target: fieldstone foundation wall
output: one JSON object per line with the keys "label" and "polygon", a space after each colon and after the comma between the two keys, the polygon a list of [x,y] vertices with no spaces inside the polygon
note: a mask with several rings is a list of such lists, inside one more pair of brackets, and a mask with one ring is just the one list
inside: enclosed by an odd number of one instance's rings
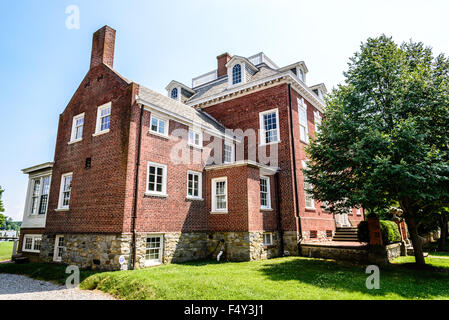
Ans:
{"label": "fieldstone foundation wall", "polygon": [[[182,262],[202,259],[206,259],[207,249],[207,236],[206,232],[179,233],[174,233],[154,234],[155,236],[159,235],[163,236],[163,252],[162,263]],[[146,249],[146,237],[153,234],[146,233],[138,233],[136,239],[137,256],[136,263],[136,268],[142,268],[146,267],[145,263]]]}
{"label": "fieldstone foundation wall", "polygon": [[288,256],[289,255],[299,255],[298,248],[298,244],[300,240],[300,236],[298,232],[294,231],[284,231],[283,235],[284,241],[284,255]]}
{"label": "fieldstone foundation wall", "polygon": [[[273,244],[269,246],[263,245],[263,236],[264,232],[219,232],[209,233],[208,238],[208,256],[215,260],[223,245],[224,244],[224,252],[220,260],[239,261],[247,261],[263,259],[267,259],[279,256],[279,252],[280,240],[277,232],[272,233]],[[224,243],[220,242],[224,239]]]}
{"label": "fieldstone foundation wall", "polygon": [[[82,268],[108,270],[127,270],[130,256],[131,234],[64,234],[64,248],[61,263],[76,265]],[[55,239],[56,235],[43,234],[42,243],[40,256],[40,260],[46,262],[53,262]],[[120,265],[119,258],[121,255],[125,255],[125,264]]]}

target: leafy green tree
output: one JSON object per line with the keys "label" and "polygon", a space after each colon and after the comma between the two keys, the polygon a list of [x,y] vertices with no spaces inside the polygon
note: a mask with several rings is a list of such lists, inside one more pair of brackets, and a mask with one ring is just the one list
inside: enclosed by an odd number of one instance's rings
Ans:
{"label": "leafy green tree", "polygon": [[442,55],[434,57],[430,48],[426,48],[422,43],[405,43],[399,46],[390,38],[383,35],[377,38],[371,38],[361,45],[360,51],[351,58],[348,70],[345,74],[346,81],[330,94],[320,134],[307,150],[311,162],[305,172],[307,180],[314,186],[312,191],[316,199],[330,202],[335,213],[344,212],[349,208],[360,205],[370,212],[386,210],[395,203],[399,203],[409,229],[417,264],[425,264],[421,243],[418,233],[418,225],[439,213],[426,207],[434,207],[435,202],[447,200],[449,193],[449,159],[448,155],[449,101],[449,60]]}

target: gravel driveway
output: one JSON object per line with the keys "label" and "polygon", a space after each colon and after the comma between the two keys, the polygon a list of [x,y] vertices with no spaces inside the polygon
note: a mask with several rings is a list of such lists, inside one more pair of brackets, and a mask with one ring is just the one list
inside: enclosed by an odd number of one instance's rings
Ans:
{"label": "gravel driveway", "polygon": [[9,274],[0,274],[0,300],[115,300],[112,297],[99,291],[88,291],[77,289],[68,289],[64,286],[57,285],[49,282],[31,279],[25,276]]}

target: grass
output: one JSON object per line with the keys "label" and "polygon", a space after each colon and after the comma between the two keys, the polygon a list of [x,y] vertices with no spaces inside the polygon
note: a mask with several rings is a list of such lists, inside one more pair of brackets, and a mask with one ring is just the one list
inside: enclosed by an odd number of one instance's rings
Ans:
{"label": "grass", "polygon": [[[101,272],[81,271],[81,289],[98,289],[122,299],[147,299],[151,300],[166,299],[170,300],[199,299],[225,300],[242,299],[268,299],[426,299],[449,299],[449,260],[428,258],[427,262],[441,268],[444,272],[437,272],[430,270],[415,270],[407,264],[414,261],[412,257],[401,257],[392,265],[380,269],[380,290],[368,290],[364,284],[368,276],[365,272],[366,266],[356,265],[328,260],[299,257],[289,257],[269,260],[237,263],[220,263],[209,261],[165,265],[153,268],[131,271]],[[49,280],[61,283],[66,282],[65,266],[52,264],[5,264],[0,266],[0,273],[14,273],[23,274],[43,280]]]}
{"label": "grass", "polygon": [[269,260],[238,263],[201,262],[181,264],[173,264],[144,270],[100,273],[88,277],[80,286],[85,289],[98,289],[124,299],[258,299],[423,299],[449,299],[449,274],[426,271],[417,271],[395,265],[381,269],[381,288],[377,290],[368,290],[365,285],[366,278],[365,267],[327,260],[298,257],[288,257]]}
{"label": "grass", "polygon": [[0,243],[0,261],[4,261],[9,260],[11,259],[12,251],[14,242],[7,242],[3,241],[1,242]]}
{"label": "grass", "polygon": [[[437,268],[442,269],[443,273],[445,271],[449,272],[449,258],[445,258],[444,256],[432,256],[434,257],[429,257],[425,258],[427,266],[429,266]],[[414,264],[416,259],[412,256],[407,256],[405,257],[399,257],[393,261],[396,264]]]}

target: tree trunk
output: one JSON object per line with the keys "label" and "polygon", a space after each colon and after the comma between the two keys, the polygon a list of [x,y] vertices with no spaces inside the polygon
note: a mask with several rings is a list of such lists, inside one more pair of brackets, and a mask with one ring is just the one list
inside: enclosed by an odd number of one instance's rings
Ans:
{"label": "tree trunk", "polygon": [[438,249],[439,251],[443,251],[445,250],[446,242],[448,235],[448,214],[443,212],[440,218],[440,222],[441,236],[438,243]]}
{"label": "tree trunk", "polygon": [[425,261],[423,253],[422,244],[421,240],[418,234],[417,226],[414,218],[407,215],[405,215],[405,219],[408,227],[412,243],[414,251],[415,258],[416,264],[421,265],[425,265]]}

